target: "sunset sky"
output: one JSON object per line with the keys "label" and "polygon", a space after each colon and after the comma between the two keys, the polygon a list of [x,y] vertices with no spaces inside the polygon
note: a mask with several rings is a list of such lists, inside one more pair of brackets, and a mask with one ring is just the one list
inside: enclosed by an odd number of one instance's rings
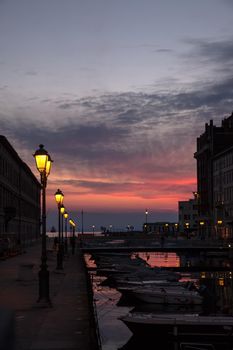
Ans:
{"label": "sunset sky", "polygon": [[196,139],[204,130],[205,123],[212,119],[217,126],[223,118],[230,115],[233,109],[233,2],[229,0],[57,0],[0,0],[0,134],[4,135],[39,179],[32,155],[40,143],[44,144],[54,161],[52,171],[48,181],[48,221],[51,225],[57,212],[53,194],[59,187],[65,194],[64,204],[75,220],[80,218],[80,211],[84,209],[86,230],[92,225],[123,227],[129,223],[139,228],[145,220],[145,208],[149,210],[148,221],[165,220],[177,220],[178,200],[188,200],[196,189],[196,165],[193,155],[196,145]]}

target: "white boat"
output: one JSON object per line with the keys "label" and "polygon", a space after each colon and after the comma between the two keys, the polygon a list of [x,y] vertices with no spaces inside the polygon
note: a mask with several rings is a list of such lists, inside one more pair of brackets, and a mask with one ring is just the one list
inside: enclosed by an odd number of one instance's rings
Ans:
{"label": "white boat", "polygon": [[129,273],[124,276],[117,276],[115,277],[116,283],[118,283],[128,281],[141,281],[156,280],[160,280],[177,281],[181,278],[181,274],[176,272],[170,271],[161,270],[159,267],[158,269],[152,268],[154,269],[148,268],[139,268],[134,272]]}
{"label": "white boat", "polygon": [[176,287],[160,286],[162,287],[141,288],[137,288],[131,291],[133,298],[142,302],[147,303],[158,304],[156,303],[165,304],[169,304],[192,305],[201,305],[203,302],[203,297],[196,291],[189,290],[183,287],[178,286]]}
{"label": "white boat", "polygon": [[136,287],[158,286],[181,286],[191,290],[192,288],[196,290],[195,284],[191,281],[170,281],[165,279],[161,279],[141,280],[132,280],[119,279],[117,282],[116,289],[133,289]]}
{"label": "white boat", "polygon": [[151,280],[129,281],[123,279],[119,279],[118,281],[117,279],[116,289],[133,289],[138,287],[142,287],[153,286],[153,285],[157,286],[166,285],[166,286],[171,285],[179,285],[180,282],[171,282],[165,279],[153,279]]}
{"label": "white boat", "polygon": [[145,288],[152,289],[158,287],[160,288],[165,287],[180,287],[185,288],[189,286],[186,282],[172,282],[165,280],[150,280],[146,281],[127,281],[117,284],[116,289],[123,295],[128,297],[132,297],[132,291],[133,291],[140,288],[141,289]]}
{"label": "white boat", "polygon": [[191,337],[196,336],[200,338],[204,337],[204,339],[229,337],[233,339],[233,317],[229,316],[202,316],[198,314],[151,314],[139,312],[135,312],[118,318],[126,324],[133,334],[156,337],[156,335],[173,338],[186,336]]}
{"label": "white boat", "polygon": [[[139,305],[144,302],[143,301],[143,300],[137,298],[137,294],[135,297],[135,292],[146,289],[152,291],[155,289],[157,291],[161,289],[165,290],[169,289],[171,292],[171,288],[180,290],[181,287],[183,291],[184,289],[191,290],[192,286],[191,285],[189,289],[189,285],[185,282],[170,282],[166,280],[156,280],[154,281],[147,281],[134,283],[124,284],[117,287],[115,288],[121,293],[122,297],[121,302],[132,305]],[[163,295],[163,300],[161,304],[160,298],[157,303],[153,302],[154,305],[159,303],[159,304],[163,305],[172,304],[178,304],[173,302],[173,303],[169,302],[168,304],[167,300],[164,300],[164,292]],[[183,305],[181,306],[187,306],[187,304]],[[151,301],[149,304],[152,305]],[[180,306],[182,304],[180,303],[179,303]],[[148,304],[148,300],[146,303]],[[191,306],[194,305],[193,303]]]}

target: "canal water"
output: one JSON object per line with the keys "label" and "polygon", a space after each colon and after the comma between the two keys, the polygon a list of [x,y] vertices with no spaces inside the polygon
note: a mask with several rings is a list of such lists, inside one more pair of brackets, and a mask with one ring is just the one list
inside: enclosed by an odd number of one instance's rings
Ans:
{"label": "canal water", "polygon": [[[189,343],[180,341],[168,342],[164,339],[155,339],[153,347],[147,344],[148,339],[142,339],[136,338],[119,318],[127,314],[133,310],[148,312],[173,312],[200,313],[204,315],[233,315],[233,302],[232,259],[227,255],[209,252],[204,255],[178,255],[175,253],[153,252],[146,252],[140,253],[134,252],[139,256],[145,260],[152,267],[164,267],[171,268],[188,267],[196,272],[187,271],[181,273],[181,281],[192,281],[197,287],[201,287],[206,289],[203,306],[199,306],[194,309],[184,309],[180,306],[146,305],[142,306],[127,303],[123,300],[121,294],[115,289],[101,284],[107,277],[97,275],[95,271],[91,270],[92,283],[102,346],[102,350],[129,350],[142,349],[175,350],[181,349],[182,350],[233,350],[233,345],[223,341],[214,344],[209,341],[205,344],[198,342],[198,339],[192,339]],[[84,255],[88,267],[95,267],[90,255]],[[202,266],[206,267],[199,270],[193,268],[198,266]],[[221,267],[219,272],[215,267]]]}

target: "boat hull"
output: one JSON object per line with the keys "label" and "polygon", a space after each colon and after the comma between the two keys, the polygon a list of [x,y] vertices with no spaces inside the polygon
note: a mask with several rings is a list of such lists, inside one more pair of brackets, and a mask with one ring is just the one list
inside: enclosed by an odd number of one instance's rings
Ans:
{"label": "boat hull", "polygon": [[200,295],[195,292],[179,290],[178,291],[172,290],[172,291],[168,289],[163,291],[161,289],[157,291],[132,291],[131,293],[135,299],[145,303],[158,304],[169,304],[190,305],[200,305],[203,303],[203,299]]}
{"label": "boat hull", "polygon": [[153,337],[156,335],[161,337],[162,336],[172,338],[186,338],[195,337],[207,339],[216,339],[229,337],[233,342],[233,321],[231,317],[231,322],[217,322],[217,319],[209,320],[205,322],[200,318],[195,318],[186,320],[185,318],[180,320],[175,318],[167,318],[163,316],[160,318],[158,317],[155,319],[149,317],[144,319],[139,317],[126,316],[121,318],[121,319],[126,325],[134,335],[140,336]]}

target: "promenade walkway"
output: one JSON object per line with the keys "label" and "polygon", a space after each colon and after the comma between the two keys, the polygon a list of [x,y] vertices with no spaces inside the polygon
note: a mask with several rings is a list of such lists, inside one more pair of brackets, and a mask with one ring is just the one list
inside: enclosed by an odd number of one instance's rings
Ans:
{"label": "promenade walkway", "polygon": [[[50,249],[48,253],[48,268],[50,272],[50,295],[53,306],[52,308],[41,308],[37,302],[38,294],[38,274],[40,262],[41,246],[38,242],[35,246],[26,249],[26,252],[18,256],[0,262],[0,306],[12,311],[15,325],[14,346],[13,350],[82,350],[98,350],[98,345],[95,324],[90,303],[87,279],[85,268],[80,250],[76,249],[75,255],[70,255],[64,261],[64,270],[60,272],[56,270],[56,252]],[[2,344],[0,344],[0,350],[8,350]],[[27,267],[21,265],[33,264]]]}

